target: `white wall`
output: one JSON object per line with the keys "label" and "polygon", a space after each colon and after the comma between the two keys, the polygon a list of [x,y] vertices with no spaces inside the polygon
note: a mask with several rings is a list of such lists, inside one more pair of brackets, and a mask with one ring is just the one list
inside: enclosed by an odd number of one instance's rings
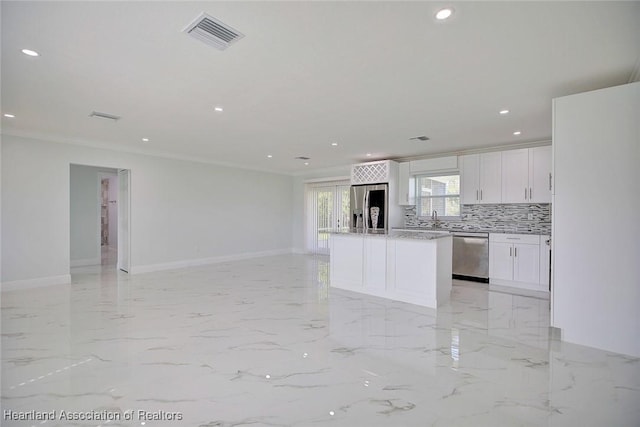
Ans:
{"label": "white wall", "polygon": [[640,357],[640,126],[640,82],[621,86],[555,99],[553,140],[554,160],[554,180],[552,253],[553,257],[552,325],[562,329],[562,340]]}
{"label": "white wall", "polygon": [[[99,242],[100,225],[99,220],[99,206],[96,168],[78,165],[70,165],[70,254],[71,266],[91,265],[100,263]],[[46,208],[41,213],[47,215]]]}
{"label": "white wall", "polygon": [[[292,178],[288,176],[163,158],[4,135],[2,149],[2,282],[12,285],[68,279],[70,260],[70,163],[131,170],[131,264],[133,273],[163,268],[184,266],[194,263],[290,251],[292,242]],[[43,215],[44,206],[48,214]]]}

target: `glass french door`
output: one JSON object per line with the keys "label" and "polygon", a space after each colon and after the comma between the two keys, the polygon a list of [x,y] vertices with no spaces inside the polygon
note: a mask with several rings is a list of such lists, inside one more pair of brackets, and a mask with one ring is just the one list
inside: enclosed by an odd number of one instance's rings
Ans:
{"label": "glass french door", "polygon": [[343,181],[339,182],[331,182],[308,184],[307,189],[307,212],[306,216],[307,228],[307,251],[312,253],[329,254],[329,232],[334,231],[348,229],[350,226],[350,212],[349,208],[350,198],[350,186],[348,181]]}

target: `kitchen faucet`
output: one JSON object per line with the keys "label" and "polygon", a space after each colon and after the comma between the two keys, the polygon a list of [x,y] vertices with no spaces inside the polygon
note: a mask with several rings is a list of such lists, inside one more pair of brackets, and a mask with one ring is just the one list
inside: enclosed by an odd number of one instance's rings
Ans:
{"label": "kitchen faucet", "polygon": [[433,224],[432,226],[433,228],[437,228],[438,226],[438,219],[437,210],[433,210],[432,215]]}

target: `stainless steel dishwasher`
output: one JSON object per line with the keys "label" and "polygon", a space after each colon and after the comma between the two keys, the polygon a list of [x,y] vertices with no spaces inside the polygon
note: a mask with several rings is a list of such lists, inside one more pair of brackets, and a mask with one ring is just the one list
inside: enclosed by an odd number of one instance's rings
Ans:
{"label": "stainless steel dishwasher", "polygon": [[489,237],[488,233],[465,232],[453,232],[453,277],[459,279],[470,280],[489,283]]}

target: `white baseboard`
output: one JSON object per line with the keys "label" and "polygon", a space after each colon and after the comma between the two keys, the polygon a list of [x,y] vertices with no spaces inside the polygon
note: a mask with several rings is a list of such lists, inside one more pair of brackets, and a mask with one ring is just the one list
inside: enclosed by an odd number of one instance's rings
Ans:
{"label": "white baseboard", "polygon": [[160,271],[178,269],[213,264],[234,261],[271,256],[289,254],[294,253],[292,248],[287,249],[283,249],[230,255],[221,256],[197,259],[184,260],[166,263],[136,266],[132,266],[129,271],[130,274],[139,274]]}
{"label": "white baseboard", "polygon": [[70,267],[80,267],[87,266],[100,265],[101,263],[101,258],[95,257],[97,258],[85,259],[71,260],[70,263]]}
{"label": "white baseboard", "polygon": [[44,277],[40,278],[11,281],[2,282],[1,292],[19,290],[30,289],[62,284],[67,284],[71,283],[71,277],[70,273],[65,275]]}

